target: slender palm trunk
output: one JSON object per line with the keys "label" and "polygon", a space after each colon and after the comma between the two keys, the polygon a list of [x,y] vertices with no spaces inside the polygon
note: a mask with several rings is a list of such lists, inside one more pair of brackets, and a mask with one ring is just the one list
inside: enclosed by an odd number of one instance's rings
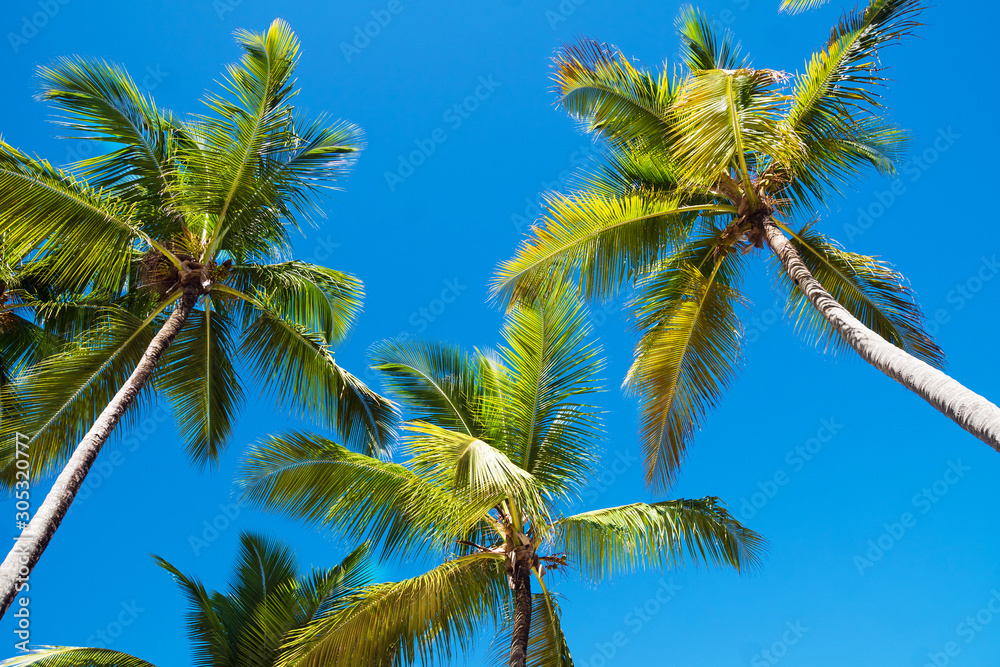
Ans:
{"label": "slender palm trunk", "polygon": [[189,316],[201,293],[199,285],[193,284],[186,288],[173,312],[152,340],[135,369],[80,442],[40,507],[20,536],[0,567],[0,618],[5,613],[57,530],[107,439],[139,392],[150,378],[161,356],[172,342]]}
{"label": "slender palm trunk", "polygon": [[863,358],[878,369],[917,394],[964,429],[1000,452],[1000,408],[939,370],[905,352],[866,327],[828,293],[809,271],[796,250],[773,220],[769,218],[764,223],[766,239],[789,275],[809,300],[836,329],[846,342]]}
{"label": "slender palm trunk", "polygon": [[509,667],[526,667],[532,610],[531,575],[531,553],[525,549],[520,549],[514,552],[515,559],[511,576],[515,600],[515,604],[512,633],[512,642],[509,660]]}

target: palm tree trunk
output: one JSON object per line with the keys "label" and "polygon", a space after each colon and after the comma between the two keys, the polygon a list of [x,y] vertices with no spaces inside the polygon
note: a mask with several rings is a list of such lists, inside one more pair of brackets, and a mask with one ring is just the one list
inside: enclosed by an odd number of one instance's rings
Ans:
{"label": "palm tree trunk", "polygon": [[184,291],[176,307],[161,329],[154,337],[131,375],[100,415],[79,444],[36,513],[0,566],[0,618],[6,612],[57,530],[107,439],[139,392],[150,378],[161,356],[172,342],[189,316],[201,293],[201,286],[193,282]]}
{"label": "palm tree trunk", "polygon": [[818,311],[833,325],[845,341],[864,359],[881,371],[921,397],[965,430],[1000,452],[1000,408],[939,370],[905,352],[866,327],[828,293],[806,267],[797,251],[773,220],[769,218],[763,223],[767,241],[792,279]]}
{"label": "palm tree trunk", "polygon": [[512,634],[512,642],[509,660],[509,667],[526,667],[532,608],[531,577],[531,553],[526,549],[519,549],[513,552],[514,562],[511,577],[514,592],[515,604]]}

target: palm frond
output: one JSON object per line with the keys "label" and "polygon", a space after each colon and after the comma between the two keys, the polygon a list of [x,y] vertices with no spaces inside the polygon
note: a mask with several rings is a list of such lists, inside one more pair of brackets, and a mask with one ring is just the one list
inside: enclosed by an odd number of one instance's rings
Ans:
{"label": "palm frond", "polygon": [[675,500],[651,504],[640,503],[584,513],[564,518],[557,525],[569,560],[576,564],[582,574],[596,582],[615,573],[630,572],[639,569],[671,569],[681,567],[687,562],[730,567],[740,571],[758,569],[766,543],[761,536],[743,526],[729,514],[718,499],[712,497],[695,500]]}
{"label": "palm frond", "polygon": [[[845,251],[839,244],[814,230],[812,225],[806,225],[797,233],[792,233],[791,240],[807,268],[833,297],[867,327],[896,346],[938,368],[945,366],[945,355],[924,327],[924,318],[913,292],[903,276],[887,264],[875,258]],[[772,267],[788,294],[787,311],[795,321],[797,330],[805,334],[815,343],[842,349],[849,348],[827,319],[822,316],[788,277],[786,272],[772,258]]]}
{"label": "palm frond", "polygon": [[446,663],[454,656],[469,652],[482,627],[496,621],[509,597],[502,554],[476,554],[451,560],[423,575],[397,583],[377,584],[365,590],[356,602],[339,614],[321,620],[291,635],[287,656],[278,667],[315,667],[332,664],[344,667],[389,667],[393,665],[421,663],[427,666]]}
{"label": "palm frond", "polygon": [[640,138],[650,144],[667,141],[671,127],[669,111],[676,97],[675,86],[666,71],[660,74],[636,67],[618,50],[593,40],[581,39],[576,45],[564,47],[554,60],[554,79],[560,104],[572,116],[582,123],[586,131],[600,134],[614,143]]}
{"label": "palm frond", "polygon": [[153,664],[125,653],[104,649],[99,649],[75,647],[41,647],[23,655],[7,659],[0,663],[0,667],[155,667]]}
{"label": "palm frond", "polygon": [[[544,592],[532,595],[531,625],[528,643],[527,662],[528,667],[575,667],[561,625],[561,610],[554,597]],[[509,604],[504,615],[504,624],[492,642],[489,659],[493,667],[506,667],[509,663],[512,640],[513,607]]]}
{"label": "palm frond", "polygon": [[747,59],[740,54],[741,48],[732,33],[727,29],[723,29],[721,37],[712,21],[698,9],[690,5],[684,5],[681,9],[676,22],[679,35],[681,39],[681,59],[691,71],[721,69],[732,70],[743,69],[749,66]]}
{"label": "palm frond", "polygon": [[158,566],[170,573],[187,598],[189,607],[186,623],[189,639],[193,653],[193,664],[197,667],[212,667],[236,664],[237,647],[229,629],[218,614],[217,604],[224,596],[210,593],[198,579],[187,576],[161,557],[153,556]]}
{"label": "palm frond", "polygon": [[820,7],[828,3],[830,0],[782,0],[779,10],[791,13],[796,13]]}
{"label": "palm frond", "polygon": [[743,329],[733,306],[744,301],[736,287],[740,282],[743,254],[723,249],[721,232],[716,231],[678,254],[642,282],[636,298],[637,328],[643,333],[625,384],[642,397],[642,428],[647,482],[661,490],[671,483],[684,457],[688,441],[700,426],[706,412],[717,403],[737,373],[742,361],[741,341]]}
{"label": "palm frond", "polygon": [[175,412],[180,433],[185,442],[192,461],[201,466],[217,465],[221,453],[227,445],[237,413],[243,401],[243,388],[233,362],[236,353],[234,324],[225,314],[214,309],[212,298],[206,298],[204,310],[192,312],[187,323],[165,354],[157,379],[158,388],[168,397]]}

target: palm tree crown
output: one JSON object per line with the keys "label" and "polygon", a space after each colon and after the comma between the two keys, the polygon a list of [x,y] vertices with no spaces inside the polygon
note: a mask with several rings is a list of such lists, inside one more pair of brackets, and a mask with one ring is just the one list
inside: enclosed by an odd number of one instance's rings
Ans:
{"label": "palm tree crown", "polygon": [[[587,400],[598,388],[603,363],[589,337],[584,308],[575,300],[557,294],[540,306],[518,306],[508,314],[500,350],[464,352],[448,345],[406,339],[382,343],[375,348],[375,362],[413,419],[406,424],[406,465],[388,463],[350,451],[328,439],[303,433],[271,437],[251,452],[242,475],[246,499],[359,539],[370,539],[388,554],[438,554],[444,564],[413,580],[375,586],[360,604],[305,631],[295,665],[386,665],[439,660],[469,646],[476,632],[502,618],[499,641],[511,650],[510,664],[568,665],[571,659],[559,625],[559,608],[549,588],[550,574],[571,567],[592,581],[639,567],[673,567],[690,560],[743,569],[756,566],[763,540],[739,524],[715,498],[636,504],[566,516],[560,512],[596,472],[601,434],[599,411]],[[531,578],[541,590],[532,597]]]}

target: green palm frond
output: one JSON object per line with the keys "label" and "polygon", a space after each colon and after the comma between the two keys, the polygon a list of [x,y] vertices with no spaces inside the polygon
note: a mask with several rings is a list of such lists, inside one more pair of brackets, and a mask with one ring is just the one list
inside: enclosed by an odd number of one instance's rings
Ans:
{"label": "green palm frond", "polygon": [[639,569],[671,569],[681,567],[687,562],[730,567],[740,571],[758,569],[766,543],[760,535],[744,527],[728,513],[718,499],[710,497],[696,500],[676,500],[650,504],[640,503],[584,513],[562,519],[557,525],[569,560],[576,564],[582,574],[596,582],[615,573],[629,572]]}
{"label": "green palm frond", "polygon": [[820,7],[828,3],[830,0],[782,0],[779,10],[791,13],[796,13]]}
{"label": "green palm frond", "polygon": [[614,142],[619,142],[639,138],[650,144],[667,141],[671,128],[669,111],[676,97],[675,86],[666,72],[659,75],[636,67],[620,51],[592,40],[585,39],[572,46],[566,46],[554,59],[554,79],[560,103],[570,115],[580,121],[588,132],[596,132]]}
{"label": "green palm frond", "polygon": [[73,647],[42,647],[23,655],[7,659],[0,663],[0,667],[155,667],[153,664],[125,653],[104,649],[100,649]]}
{"label": "green palm frond", "polygon": [[[364,289],[360,280],[353,276],[330,268],[298,261],[291,261],[276,264],[234,265],[227,276],[227,284],[246,294],[263,293],[268,302],[276,307],[284,318],[293,321],[310,330],[321,333],[325,342],[331,344],[340,342],[345,338],[361,309],[364,298]],[[248,321],[254,316],[252,304],[244,302],[244,319]]]}
{"label": "green palm frond", "polygon": [[228,66],[222,93],[208,96],[206,103],[213,114],[198,117],[188,128],[195,140],[192,148],[179,151],[179,158],[187,165],[186,186],[177,191],[188,221],[200,221],[209,237],[205,257],[212,257],[229,234],[239,241],[252,236],[269,247],[286,247],[287,241],[286,221],[269,208],[260,206],[258,172],[268,161],[283,153],[294,139],[292,132],[293,113],[289,101],[296,93],[293,76],[298,57],[299,42],[286,22],[276,19],[264,34],[239,30],[235,39],[244,51],[241,62]]}
{"label": "green palm frond", "polygon": [[43,161],[35,160],[0,140],[0,224],[4,228],[5,244],[14,256],[45,255],[44,278],[70,291],[83,293],[91,289],[104,292],[116,292],[123,284],[134,248],[143,243],[152,243],[135,217],[134,207],[92,188]]}
{"label": "green palm frond", "polygon": [[157,108],[151,97],[141,92],[123,67],[113,63],[76,57],[59,59],[54,65],[39,68],[39,75],[42,81],[42,97],[53,105],[61,114],[57,123],[73,134],[68,138],[106,142],[114,148],[108,152],[85,160],[74,167],[92,187],[141,206],[146,229],[162,238],[169,238],[181,231],[176,217],[168,214],[168,184],[172,182],[176,168],[172,159],[174,126],[172,120]]}
{"label": "green palm frond", "polygon": [[243,498],[255,506],[268,508],[356,539],[382,545],[384,553],[409,553],[449,542],[464,534],[481,519],[490,506],[469,504],[468,498],[458,499],[401,465],[381,461],[351,451],[323,437],[302,433],[293,433],[282,436],[271,436],[254,447],[246,457],[238,476]]}
{"label": "green palm frond", "polygon": [[637,328],[643,333],[625,384],[641,396],[643,416],[642,430],[648,482],[661,490],[672,482],[684,457],[688,442],[701,424],[706,412],[717,403],[736,375],[742,362],[742,326],[733,306],[744,301],[737,289],[741,276],[743,254],[723,251],[721,232],[716,231],[677,255],[641,283],[636,300]]}
{"label": "green palm frond", "polygon": [[[153,337],[158,315],[175,299],[175,295],[143,319],[123,309],[108,309],[97,326],[57,353],[45,358],[19,377],[17,382],[8,388],[20,408],[16,419],[7,419],[0,427],[0,435],[6,444],[18,432],[30,434],[32,479],[41,479],[63,464],[104,408],[131,374]],[[128,411],[122,419],[127,426],[150,394],[152,388],[148,386],[139,392],[135,409]],[[13,461],[9,460],[0,475],[3,484],[14,478]]]}
{"label": "green palm frond", "polygon": [[688,234],[699,214],[735,210],[731,207],[711,204],[686,206],[679,197],[653,198],[642,196],[612,197],[583,193],[572,197],[553,195],[548,202],[548,213],[543,226],[533,228],[531,236],[523,242],[512,259],[501,263],[492,286],[493,293],[507,303],[545,292],[557,285],[578,283],[583,294],[589,299],[610,298],[624,282],[633,280],[651,267]]}
{"label": "green palm frond", "polygon": [[730,70],[743,69],[749,66],[747,59],[740,55],[741,47],[729,30],[724,29],[720,38],[713,22],[699,10],[690,5],[682,6],[676,22],[679,35],[681,39],[681,59],[691,71],[722,69]]}
{"label": "green palm frond", "polygon": [[[924,327],[924,318],[914,294],[903,276],[887,264],[875,258],[845,251],[839,244],[806,225],[797,233],[791,233],[791,240],[807,268],[833,297],[867,327],[896,346],[938,368],[944,368],[945,355]],[[787,311],[794,318],[797,330],[806,334],[814,343],[844,349],[849,348],[827,319],[821,315],[779,266],[773,266],[777,277],[788,293]]]}
{"label": "green palm frond", "polygon": [[415,418],[449,430],[465,433],[477,437],[486,437],[486,426],[483,422],[484,377],[490,373],[489,362],[481,354],[468,354],[453,346],[438,342],[428,342],[410,338],[378,342],[371,351],[373,366],[382,373],[390,392],[415,413]]}
{"label": "green palm frond", "polygon": [[752,167],[759,173],[772,164],[790,165],[803,148],[785,120],[786,97],[777,91],[774,85],[782,80],[783,73],[767,70],[696,70],[687,78],[673,107],[676,118],[672,146],[674,161],[679,167],[682,180],[692,183],[695,188],[711,187],[724,176],[735,173],[747,193],[752,190]]}
{"label": "green palm frond", "polygon": [[594,445],[603,435],[597,409],[580,401],[600,390],[600,374],[604,369],[599,347],[593,342],[586,310],[573,293],[554,292],[545,302],[534,306],[518,305],[508,312],[502,333],[506,344],[500,351],[500,357],[509,371],[503,378],[502,391],[498,396],[505,424],[504,450],[513,462],[536,477],[541,489],[550,496],[566,496],[586,482],[596,458]]}
{"label": "green palm frond", "polygon": [[496,622],[509,598],[502,554],[476,554],[451,560],[423,575],[397,583],[377,584],[365,590],[359,600],[339,614],[323,619],[290,636],[286,656],[278,667],[316,667],[333,664],[343,667],[389,667],[393,665],[420,663],[426,665],[447,663],[452,657],[468,653],[482,627]]}
{"label": "green palm frond", "polygon": [[322,335],[282,317],[280,304],[249,299],[260,310],[257,319],[247,327],[240,351],[249,358],[262,377],[268,380],[268,390],[275,398],[292,405],[301,415],[322,420],[324,424],[337,431],[346,442],[368,453],[387,455],[394,441],[394,427],[398,420],[398,413],[394,404],[373,391],[357,378],[338,365]]}
{"label": "green palm frond", "polygon": [[189,638],[193,653],[193,664],[197,667],[217,667],[221,665],[236,665],[237,647],[230,640],[229,632],[218,612],[217,603],[224,598],[220,594],[210,593],[198,579],[185,575],[161,557],[153,556],[155,563],[172,575],[187,599],[189,607],[186,622]]}
{"label": "green palm frond", "polygon": [[228,443],[237,412],[243,401],[243,388],[234,364],[235,353],[234,326],[229,317],[215,309],[211,298],[206,298],[204,310],[193,312],[172,345],[165,354],[157,380],[158,388],[169,398],[176,415],[180,433],[185,442],[192,461],[202,466],[217,465],[221,452]]}

